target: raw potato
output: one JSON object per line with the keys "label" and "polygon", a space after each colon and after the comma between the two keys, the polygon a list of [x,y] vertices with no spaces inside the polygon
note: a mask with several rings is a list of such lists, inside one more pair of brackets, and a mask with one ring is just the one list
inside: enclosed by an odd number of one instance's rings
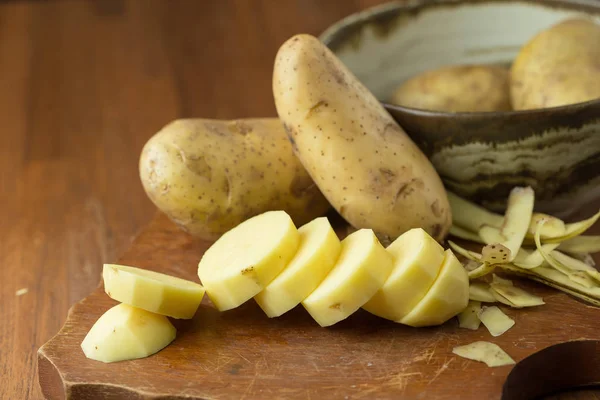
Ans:
{"label": "raw potato", "polygon": [[176,336],[176,330],[167,317],[124,304],[119,304],[105,312],[92,327],[81,344],[82,349],[87,358],[107,363],[125,360],[143,358],[158,352],[174,340]]}
{"label": "raw potato", "polygon": [[560,106],[588,101],[600,98],[600,45],[600,26],[588,19],[574,19],[565,21],[539,33],[528,42],[520,51],[512,66],[511,73],[511,94],[513,106],[516,110],[535,109]]}
{"label": "raw potato", "polygon": [[489,367],[495,367],[515,364],[515,361],[503,350],[497,345],[493,343],[483,341],[479,341],[466,345],[455,347],[452,352],[461,357],[476,361],[484,362]]}
{"label": "raw potato", "polygon": [[445,257],[444,250],[436,241],[423,230],[418,227],[405,233],[398,238],[386,249],[392,256],[394,260],[394,264],[392,272],[380,290],[362,308],[378,316],[395,321],[399,320],[411,311],[425,295],[436,279]]}
{"label": "raw potato", "polygon": [[330,203],[354,228],[372,228],[379,237],[393,240],[410,229],[420,227],[440,242],[446,235],[453,220],[444,187],[432,164],[386,111],[380,103],[325,45],[311,35],[297,35],[283,44],[276,57],[273,79],[273,88],[276,107],[296,154]]}
{"label": "raw potato", "polygon": [[467,306],[469,299],[469,282],[467,274],[460,262],[452,252],[451,250],[446,250],[444,261],[438,276],[430,289],[425,296],[410,313],[398,321],[403,324],[417,327],[439,325],[463,311]]}
{"label": "raw potato", "polygon": [[509,83],[509,72],[506,68],[488,65],[460,65],[456,66],[448,66],[422,73],[408,80],[397,88],[390,99],[390,103],[418,109],[449,112],[474,112],[507,111],[511,110]]}
{"label": "raw potato", "polygon": [[288,214],[283,211],[270,211],[249,219],[227,232],[212,245],[204,254],[198,265],[198,275],[209,297],[218,310],[223,311],[235,308],[256,295],[268,285],[283,269],[295,255],[299,245],[300,236],[293,222]]}
{"label": "raw potato", "polygon": [[215,240],[222,234],[250,217],[272,210],[283,210],[289,213],[296,224],[301,225],[316,217],[324,215],[330,206],[293,153],[281,122],[276,118],[231,120],[184,119],[171,122],[147,142],[142,152],[139,164],[140,177],[146,192],[155,205],[177,224],[192,235],[209,240]]}
{"label": "raw potato", "polygon": [[302,303],[318,324],[324,327],[332,325],[348,317],[366,303],[382,286],[393,268],[393,260],[391,255],[385,250],[371,230],[361,229],[351,234],[342,241],[342,248],[340,256],[336,264],[328,275],[318,287]]}
{"label": "raw potato", "polygon": [[119,265],[105,264],[103,268],[103,277],[105,292],[112,298],[120,302],[155,313],[179,319],[192,319],[203,298],[205,291],[201,285],[190,281],[143,269]]}
{"label": "raw potato", "polygon": [[300,235],[300,243],[298,251],[294,257],[281,273],[258,294],[253,298],[269,317],[277,317],[290,310],[299,304],[314,291],[330,271],[336,262],[341,250],[341,243],[326,217],[320,217],[301,227],[298,231]]}

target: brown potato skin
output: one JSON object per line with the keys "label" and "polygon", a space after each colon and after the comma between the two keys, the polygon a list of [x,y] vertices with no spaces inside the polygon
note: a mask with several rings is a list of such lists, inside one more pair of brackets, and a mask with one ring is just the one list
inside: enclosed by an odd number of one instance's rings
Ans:
{"label": "brown potato skin", "polygon": [[480,65],[463,65],[459,66],[448,66],[422,73],[408,80],[398,87],[390,99],[390,103],[412,108],[435,111],[452,112],[480,112],[507,111],[511,110],[508,69],[496,66]]}
{"label": "brown potato skin", "polygon": [[214,241],[224,233],[250,217],[271,210],[284,210],[291,216],[295,224],[299,226],[326,213],[330,206],[293,152],[282,125],[276,118],[234,120],[184,119],[171,122],[149,140],[143,148],[139,164],[140,178],[147,195],[156,206],[183,229],[196,237]]}
{"label": "brown potato skin", "polygon": [[539,33],[528,42],[520,51],[511,68],[511,96],[514,109],[519,110],[537,109],[561,106],[578,103],[600,98],[600,25],[586,19],[570,19],[553,26]]}

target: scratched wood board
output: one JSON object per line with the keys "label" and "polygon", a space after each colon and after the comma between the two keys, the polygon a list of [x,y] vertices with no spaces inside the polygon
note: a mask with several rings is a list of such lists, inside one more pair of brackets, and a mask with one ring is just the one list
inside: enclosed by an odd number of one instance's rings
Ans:
{"label": "scratched wood board", "polygon": [[[235,310],[219,313],[206,298],[192,321],[173,321],[178,330],[176,341],[158,353],[145,359],[108,364],[86,359],[79,346],[92,324],[109,308],[117,303],[106,296],[101,286],[71,309],[65,324],[59,333],[38,351],[39,381],[44,394],[49,399],[77,398],[90,399],[370,399],[500,399],[502,385],[512,366],[488,368],[484,364],[460,358],[451,353],[453,347],[481,340],[497,343],[517,361],[549,345],[577,338],[597,338],[600,331],[600,310],[586,305],[564,294],[529,281],[518,281],[520,285],[543,296],[547,304],[540,307],[517,310],[504,308],[506,313],[516,321],[516,325],[502,336],[494,338],[482,327],[476,331],[459,329],[455,319],[435,328],[411,328],[378,318],[360,310],[346,320],[330,328],[320,328],[301,306],[276,319],[268,319],[252,300]],[[197,263],[209,244],[191,238],[162,216],[158,216],[137,238],[119,262],[167,273],[197,281]]]}

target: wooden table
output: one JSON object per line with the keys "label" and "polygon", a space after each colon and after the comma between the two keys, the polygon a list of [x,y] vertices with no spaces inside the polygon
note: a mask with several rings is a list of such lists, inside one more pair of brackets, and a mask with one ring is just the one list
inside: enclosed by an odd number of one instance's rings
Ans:
{"label": "wooden table", "polygon": [[0,362],[0,399],[41,399],[36,372],[36,350],[60,329],[70,306],[90,292],[99,282],[102,263],[114,261],[141,227],[151,219],[155,209],[143,192],[137,173],[138,156],[145,141],[164,124],[178,117],[228,118],[275,115],[271,91],[272,60],[280,43],[297,32],[318,34],[327,26],[350,12],[384,1],[380,0],[291,0],[167,1],[143,0],[60,1],[10,1],[0,3],[0,190]]}

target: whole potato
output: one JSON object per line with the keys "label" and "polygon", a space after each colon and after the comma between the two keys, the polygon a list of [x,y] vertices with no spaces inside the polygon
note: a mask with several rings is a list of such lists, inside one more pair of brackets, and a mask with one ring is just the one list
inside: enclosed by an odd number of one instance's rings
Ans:
{"label": "whole potato", "polygon": [[496,66],[480,65],[464,65],[460,66],[448,66],[422,73],[408,80],[398,87],[391,97],[390,102],[397,105],[426,110],[450,112],[475,112],[506,111],[511,110],[509,82],[509,73],[508,69]]}
{"label": "whole potato", "polygon": [[445,236],[451,224],[451,214],[446,193],[440,179],[431,163],[372,95],[327,47],[311,35],[298,35],[284,43],[277,54],[274,68],[273,85],[276,107],[297,155],[325,196],[340,214],[356,228],[371,228],[382,238],[395,238],[411,228],[421,227],[439,240]]}
{"label": "whole potato", "polygon": [[194,236],[210,240],[214,239],[250,217],[271,210],[283,210],[289,213],[297,225],[301,225],[316,217],[323,215],[330,207],[328,203],[294,154],[279,119],[272,118],[225,121],[205,119],[184,119],[171,122],[148,141],[143,149],[139,164],[140,177],[146,192],[155,205],[177,224]]}
{"label": "whole potato", "polygon": [[520,51],[511,69],[511,94],[513,106],[516,110],[535,109],[560,106],[582,102],[600,98],[600,26],[587,19],[571,19],[558,24],[538,34],[527,43]]}

